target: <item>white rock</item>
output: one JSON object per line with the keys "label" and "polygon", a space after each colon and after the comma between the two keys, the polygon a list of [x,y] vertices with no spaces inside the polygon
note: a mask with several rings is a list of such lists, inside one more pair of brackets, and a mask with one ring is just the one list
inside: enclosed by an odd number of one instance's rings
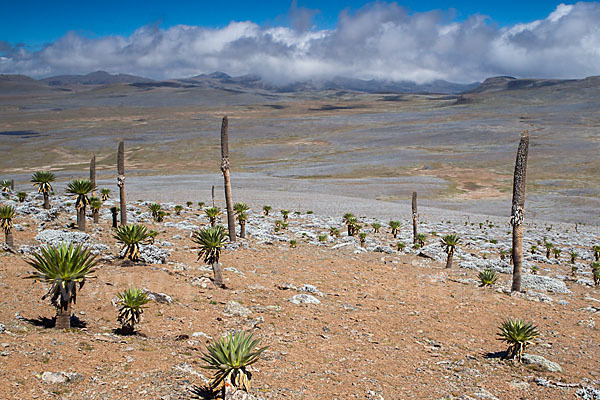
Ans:
{"label": "white rock", "polygon": [[64,373],[60,372],[49,372],[47,371],[42,373],[41,378],[44,382],[52,384],[57,384],[66,383],[69,379]]}
{"label": "white rock", "polygon": [[302,293],[303,294],[298,294],[289,299],[291,300],[290,301],[295,304],[320,304],[320,302],[317,298],[313,296],[308,294]]}
{"label": "white rock", "polygon": [[551,372],[563,372],[562,368],[557,362],[550,361],[543,357],[539,355],[529,354],[523,354],[522,361],[526,364],[534,365],[544,370]]}
{"label": "white rock", "polygon": [[147,295],[148,299],[155,301],[159,303],[167,304],[171,304],[173,302],[172,298],[168,295],[163,293],[158,293],[147,290],[149,289],[143,288],[143,291],[148,294]]}
{"label": "white rock", "polygon": [[238,302],[233,300],[229,300],[226,304],[223,311],[226,314],[231,316],[235,316],[246,317],[252,313],[249,309],[243,306]]}

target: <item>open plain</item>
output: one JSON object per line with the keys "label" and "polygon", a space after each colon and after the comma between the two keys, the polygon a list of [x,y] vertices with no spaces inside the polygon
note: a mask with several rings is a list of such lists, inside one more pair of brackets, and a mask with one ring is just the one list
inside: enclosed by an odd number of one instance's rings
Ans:
{"label": "open plain", "polygon": [[[423,205],[466,212],[509,216],[515,151],[521,131],[530,130],[531,142],[528,172],[528,218],[574,222],[597,221],[600,189],[599,136],[600,78],[531,84],[530,80],[493,79],[466,95],[375,94],[338,90],[285,93],[231,86],[210,87],[172,82],[172,86],[121,84],[56,88],[0,79],[0,148],[5,157],[0,157],[0,177],[15,178],[19,185],[27,184],[31,171],[51,168],[63,181],[84,174],[92,153],[96,153],[99,176],[114,180],[117,142],[121,138],[126,140],[128,175],[158,177],[170,185],[167,191],[196,194],[220,180],[204,181],[193,177],[219,172],[219,131],[221,117],[229,115],[233,185],[243,188],[250,179],[254,189],[307,193],[342,194],[351,197],[407,203],[413,190],[418,191]],[[142,194],[152,183],[137,179],[136,193]],[[170,175],[188,175],[186,186],[177,179],[164,178]]]}

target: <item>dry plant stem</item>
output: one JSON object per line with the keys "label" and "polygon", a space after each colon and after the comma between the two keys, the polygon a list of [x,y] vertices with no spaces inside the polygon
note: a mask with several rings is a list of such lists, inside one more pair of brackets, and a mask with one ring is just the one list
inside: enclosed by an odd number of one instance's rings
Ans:
{"label": "dry plant stem", "polygon": [[219,288],[223,288],[223,282],[222,271],[221,267],[219,263],[214,263],[212,266],[214,278],[214,285]]}
{"label": "dry plant stem", "polygon": [[245,221],[240,221],[240,238],[245,238]]}
{"label": "dry plant stem", "polygon": [[11,231],[5,232],[5,241],[6,245],[10,248],[14,248],[14,242],[12,230]]}
{"label": "dry plant stem", "polygon": [[43,192],[43,196],[44,202],[43,208],[47,210],[51,208],[50,207],[49,194],[47,192]]}
{"label": "dry plant stem", "polygon": [[70,325],[71,309],[71,303],[67,301],[66,303],[59,300],[60,304],[59,308],[57,308],[57,312],[56,319],[55,328],[60,329],[68,329],[72,326]]}
{"label": "dry plant stem", "polygon": [[413,244],[416,244],[417,240],[418,230],[418,220],[417,199],[417,193],[415,190],[412,195],[412,211],[413,233]]}
{"label": "dry plant stem", "polygon": [[513,269],[513,279],[511,291],[521,291],[521,279],[523,252],[523,228],[526,178],[526,174],[528,153],[529,139],[528,131],[524,131],[521,137],[517,153],[514,173],[513,188],[513,194],[511,216],[511,224],[513,228],[513,243],[512,247]]}
{"label": "dry plant stem", "polygon": [[222,120],[221,135],[221,153],[222,157],[221,168],[224,178],[225,193],[228,225],[228,233],[230,242],[235,242],[236,240],[235,218],[232,199],[230,177],[230,166],[228,140],[228,119],[226,115]]}
{"label": "dry plant stem", "polygon": [[447,259],[446,268],[451,268],[453,263],[453,255],[454,251],[452,248],[448,253]]}
{"label": "dry plant stem", "polygon": [[[90,180],[94,186],[95,188],[96,184],[96,158],[95,154],[94,154],[90,162]],[[94,191],[92,191],[92,196],[94,196]]]}
{"label": "dry plant stem", "polygon": [[79,230],[84,232],[86,229],[86,207],[82,206],[77,211],[77,218],[78,228]]}
{"label": "dry plant stem", "polygon": [[126,197],[125,188],[125,171],[124,148],[124,142],[122,139],[119,143],[118,152],[117,162],[118,172],[117,182],[119,187],[120,193],[120,221],[122,226],[127,225]]}

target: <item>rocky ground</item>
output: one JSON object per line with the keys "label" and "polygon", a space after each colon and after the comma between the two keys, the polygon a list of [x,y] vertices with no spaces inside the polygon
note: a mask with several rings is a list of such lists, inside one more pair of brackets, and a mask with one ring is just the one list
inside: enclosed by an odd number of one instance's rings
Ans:
{"label": "rocky ground", "polygon": [[[128,210],[129,221],[143,223],[160,232],[155,243],[142,249],[144,262],[132,264],[118,258],[120,248],[111,234],[110,200],[105,203],[99,225],[89,220],[86,234],[74,230],[75,212],[73,198],[52,197],[53,209],[42,211],[40,198],[32,192],[24,203],[13,202],[18,212],[14,234],[17,253],[0,252],[0,281],[2,297],[0,311],[0,399],[121,399],[133,396],[143,399],[197,399],[209,371],[202,369],[200,354],[212,339],[232,330],[251,330],[269,348],[253,369],[253,396],[265,399],[361,398],[366,399],[558,399],[567,398],[600,399],[599,333],[596,323],[600,310],[600,291],[591,278],[592,245],[598,244],[598,226],[542,223],[530,222],[525,227],[524,293],[510,294],[511,264],[499,256],[511,247],[508,221],[478,216],[429,218],[418,227],[428,237],[425,248],[413,249],[409,215],[389,215],[378,234],[370,226],[376,219],[356,214],[368,235],[363,248],[356,237],[348,237],[340,215],[324,215],[290,207],[289,228],[275,232],[275,221],[283,218],[278,210],[265,217],[254,204],[247,226],[248,238],[228,246],[221,257],[227,289],[213,289],[211,268],[199,261],[189,234],[209,222],[197,205],[186,207],[178,217],[171,203],[161,203],[169,214],[162,223],[153,222],[145,201],[132,203]],[[32,269],[25,260],[42,245],[63,242],[86,243],[102,260],[95,275],[80,291],[74,314],[78,328],[64,332],[52,328],[53,308],[41,298],[47,289],[38,282],[23,279]],[[506,346],[497,339],[498,326],[509,317],[534,321],[541,334],[522,365],[501,358]],[[153,294],[136,336],[119,336],[114,294],[132,286],[145,289]],[[440,236],[454,232],[461,237],[453,269],[446,269]],[[478,272],[488,267],[498,272],[500,279],[493,288],[479,287]],[[558,258],[547,259],[543,251],[544,240],[563,250]],[[402,220],[403,226],[396,239],[388,232],[388,219]],[[343,235],[318,240],[334,225]],[[571,250],[579,253],[574,273],[568,256]],[[406,245],[403,251],[397,251],[398,241]],[[297,248],[290,247],[290,240],[297,240]],[[541,248],[533,255],[530,246]]]}

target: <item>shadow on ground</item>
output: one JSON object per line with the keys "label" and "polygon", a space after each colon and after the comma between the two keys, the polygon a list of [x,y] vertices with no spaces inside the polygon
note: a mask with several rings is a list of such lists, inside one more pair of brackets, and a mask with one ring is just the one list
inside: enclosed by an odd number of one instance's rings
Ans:
{"label": "shadow on ground", "polygon": [[[50,318],[39,316],[36,318],[23,318],[23,322],[24,321],[30,324],[38,327],[49,328],[54,328],[56,323],[56,317]],[[70,319],[71,328],[87,328],[87,323],[76,316],[72,315]]]}

